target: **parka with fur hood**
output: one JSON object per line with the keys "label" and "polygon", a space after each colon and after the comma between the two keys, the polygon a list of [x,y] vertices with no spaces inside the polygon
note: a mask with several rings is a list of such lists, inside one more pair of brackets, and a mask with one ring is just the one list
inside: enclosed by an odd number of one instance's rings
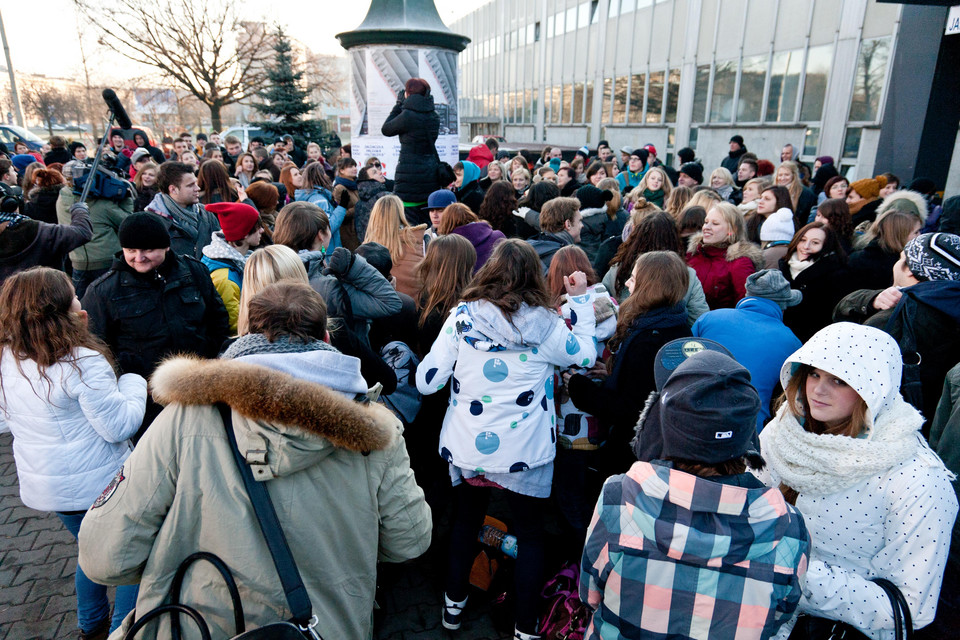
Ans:
{"label": "parka with fur hood", "polygon": [[[150,379],[154,398],[167,405],[85,518],[80,533],[80,564],[90,578],[103,584],[141,584],[136,609],[141,615],[165,601],[174,572],[184,558],[200,549],[218,555],[229,567],[238,585],[248,628],[291,617],[281,584],[237,467],[215,402],[230,404],[234,431],[257,480],[265,482],[319,623],[317,630],[323,638],[371,638],[377,561],[398,562],[420,556],[431,544],[431,513],[412,474],[398,419],[384,406],[354,402],[352,397],[366,389],[357,360],[327,347],[303,353],[255,354],[228,361],[179,357],[166,361]],[[234,629],[228,593],[215,569],[202,563],[192,567],[184,582],[181,601],[199,607],[216,638],[232,637]],[[141,638],[170,638],[168,618],[140,633]],[[112,637],[117,640],[132,622],[130,615]],[[184,624],[185,638],[197,638],[195,627]]]}
{"label": "parka with fur hood", "polygon": [[837,322],[818,332],[783,364],[780,377],[784,389],[801,363],[840,377],[867,405],[866,430],[857,437],[818,435],[803,429],[803,417],[794,416],[786,402],[760,435],[761,452],[768,464],[759,477],[769,486],[784,484],[799,492],[796,503],[810,531],[813,547],[799,611],[849,623],[875,640],[893,640],[894,626],[889,600],[884,591],[870,580],[880,577],[891,580],[904,594],[917,630],[933,621],[950,544],[950,532],[959,507],[950,482],[953,477],[919,433],[923,418],[899,393],[902,368],[900,350],[894,338],[876,328]]}
{"label": "parka with fur hood", "polygon": [[748,276],[764,267],[764,260],[762,252],[757,246],[745,240],[733,243],[725,247],[706,245],[702,243],[702,234],[698,233],[688,238],[688,252],[686,258],[688,265],[695,270],[703,288],[710,309],[733,308],[746,294],[745,284]]}

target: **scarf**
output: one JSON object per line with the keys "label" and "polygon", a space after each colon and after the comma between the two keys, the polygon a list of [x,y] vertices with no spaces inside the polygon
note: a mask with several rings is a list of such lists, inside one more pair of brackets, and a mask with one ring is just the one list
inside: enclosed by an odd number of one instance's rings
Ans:
{"label": "scarf", "polygon": [[850,212],[851,216],[857,213],[864,207],[874,201],[878,199],[876,198],[870,200],[864,199],[856,203],[848,205]]}
{"label": "scarf", "polygon": [[[858,438],[836,435],[819,435],[806,431],[796,416],[790,411],[788,403],[783,403],[774,420],[767,424],[762,435],[762,454],[783,483],[802,494],[824,496],[841,492],[872,477],[885,472],[901,462],[911,459],[929,447],[919,441],[919,430],[923,420],[920,414],[898,394],[891,407],[879,415],[869,438]],[[923,456],[928,465],[943,464],[931,451],[929,456]]]}
{"label": "scarf", "polygon": [[645,188],[643,191],[642,195],[647,201],[660,207],[663,207],[664,195],[664,191],[662,188],[655,191]]}
{"label": "scarf", "polygon": [[791,275],[791,279],[795,280],[801,272],[813,265],[815,261],[809,260],[800,260],[797,253],[795,251],[789,258],[788,263]]}
{"label": "scarf", "polygon": [[28,216],[25,216],[15,212],[0,212],[0,224],[7,223],[9,224],[6,228],[13,228],[24,222],[31,220]]}
{"label": "scarf", "polygon": [[304,342],[286,335],[279,337],[271,343],[264,334],[247,334],[241,336],[230,345],[219,358],[224,359],[233,359],[248,355],[263,354],[299,353],[322,350],[340,353],[337,349],[325,342],[318,340],[312,340]]}
{"label": "scarf", "polygon": [[334,185],[342,185],[349,190],[353,191],[357,191],[358,187],[357,182],[353,180],[348,179],[341,177],[337,177],[334,182]]}
{"label": "scarf", "polygon": [[199,232],[200,216],[198,209],[199,205],[193,205],[189,208],[182,207],[166,194],[157,194],[159,195],[166,210],[167,217],[171,218],[177,225],[186,231],[192,238],[196,238]]}

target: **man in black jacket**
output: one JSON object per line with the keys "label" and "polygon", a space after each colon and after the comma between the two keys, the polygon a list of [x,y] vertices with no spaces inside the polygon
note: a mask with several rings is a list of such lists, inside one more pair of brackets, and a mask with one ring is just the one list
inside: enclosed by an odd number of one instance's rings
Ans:
{"label": "man in black jacket", "polygon": [[745,146],[743,137],[739,135],[734,135],[729,142],[729,152],[727,157],[722,160],[721,167],[726,168],[733,176],[737,176],[737,171],[740,158],[748,151]]}
{"label": "man in black jacket", "polygon": [[[122,250],[117,256],[110,270],[88,287],[83,299],[83,309],[87,311],[90,330],[109,345],[121,371],[149,377],[163,358],[174,353],[189,353],[208,358],[216,357],[229,332],[228,317],[220,296],[214,288],[207,269],[203,264],[189,256],[179,256],[170,249],[170,237],[160,217],[152,213],[133,213],[121,223],[118,234]],[[160,407],[150,402],[140,434],[159,412]]]}

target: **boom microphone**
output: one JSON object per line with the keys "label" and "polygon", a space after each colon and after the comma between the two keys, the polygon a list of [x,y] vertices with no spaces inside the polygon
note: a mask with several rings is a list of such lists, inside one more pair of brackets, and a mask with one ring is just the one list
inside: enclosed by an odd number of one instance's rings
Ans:
{"label": "boom microphone", "polygon": [[125,129],[131,129],[132,125],[131,121],[114,90],[108,88],[102,91],[102,96],[110,110],[111,110],[120,128]]}

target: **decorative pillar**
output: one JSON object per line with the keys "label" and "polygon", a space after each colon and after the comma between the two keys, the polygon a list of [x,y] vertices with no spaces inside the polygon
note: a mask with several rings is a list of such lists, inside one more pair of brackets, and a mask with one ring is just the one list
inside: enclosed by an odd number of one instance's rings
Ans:
{"label": "decorative pillar", "polygon": [[466,47],[470,39],[452,32],[442,21],[432,0],[373,0],[364,21],[355,30],[341,33],[336,36],[342,47],[349,52],[351,69],[351,143],[354,157],[360,162],[371,156],[379,157],[387,177],[392,178],[399,157],[400,143],[397,137],[386,137],[381,134],[381,127],[394,105],[407,80],[412,77],[421,77],[429,83],[440,122],[440,130],[436,145],[439,157],[453,166],[458,160],[459,130],[459,104],[457,55]]}

